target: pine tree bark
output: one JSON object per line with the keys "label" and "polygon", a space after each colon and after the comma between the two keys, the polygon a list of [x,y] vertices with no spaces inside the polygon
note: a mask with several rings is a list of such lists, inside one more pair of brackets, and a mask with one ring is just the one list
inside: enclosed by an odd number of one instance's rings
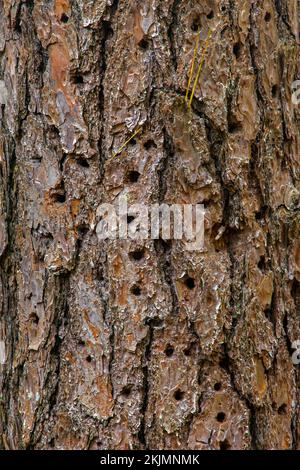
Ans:
{"label": "pine tree bark", "polygon": [[[0,360],[0,447],[8,449],[299,449],[299,370],[291,360],[293,342],[300,339],[300,237],[299,109],[291,100],[291,83],[299,77],[299,2],[295,0],[50,0],[0,0],[0,78],[2,85],[0,144]],[[97,207],[104,202],[113,202],[126,191],[131,202],[202,203],[206,209],[205,252],[185,251],[181,242],[111,240],[99,242],[96,235]],[[190,112],[184,101],[198,28],[201,32],[198,62],[210,27],[213,32]],[[117,156],[112,156],[139,126],[143,129]]]}

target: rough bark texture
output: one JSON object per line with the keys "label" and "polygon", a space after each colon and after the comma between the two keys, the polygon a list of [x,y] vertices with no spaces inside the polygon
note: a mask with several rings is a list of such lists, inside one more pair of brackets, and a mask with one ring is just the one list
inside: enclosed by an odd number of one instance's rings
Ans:
{"label": "rough bark texture", "polygon": [[[299,374],[291,359],[291,343],[300,339],[300,232],[299,109],[291,102],[291,83],[299,77],[299,4],[297,0],[0,0],[0,79],[5,82],[8,98],[0,113],[0,254],[1,258],[0,301],[1,364],[0,369],[0,446],[5,449],[156,449],[299,449]],[[204,203],[206,208],[205,253],[185,251],[181,241],[98,241],[95,231],[99,203],[113,201],[126,190],[132,202]],[[190,113],[183,103],[198,27],[201,31],[201,50],[210,26],[214,31]],[[139,125],[143,131],[116,158],[111,156]],[[132,254],[139,248],[142,256]]]}

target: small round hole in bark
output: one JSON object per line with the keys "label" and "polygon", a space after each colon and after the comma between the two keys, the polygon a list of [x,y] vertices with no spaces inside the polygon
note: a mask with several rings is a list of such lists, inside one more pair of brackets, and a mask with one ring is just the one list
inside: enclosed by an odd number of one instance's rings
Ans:
{"label": "small round hole in bark", "polygon": [[214,13],[212,9],[207,15],[208,20],[209,19],[213,19],[214,17]]}
{"label": "small round hole in bark", "polygon": [[271,13],[270,12],[266,12],[265,17],[266,18],[264,18],[266,22],[270,22],[271,20]]}
{"label": "small round hole in bark", "polygon": [[125,386],[124,386],[121,392],[121,394],[125,397],[129,397],[131,393],[132,387],[131,385],[127,385]]}
{"label": "small round hole in bark", "polygon": [[149,47],[149,41],[147,39],[143,38],[139,43],[140,44],[138,44],[141,49],[143,50],[147,50]]}
{"label": "small round hole in bark", "polygon": [[136,218],[134,216],[130,215],[128,215],[127,218],[127,223],[129,224]]}
{"label": "small round hole in bark", "polygon": [[54,202],[61,203],[65,203],[66,201],[66,197],[65,193],[61,194],[63,193],[54,193],[53,195],[52,193],[52,198]]}
{"label": "small round hole in bark", "polygon": [[72,80],[74,84],[80,85],[84,83],[84,79],[82,75],[78,74],[79,75],[75,75]]}
{"label": "small round hole in bark", "polygon": [[235,43],[233,47],[233,54],[235,55],[236,59],[239,59],[241,55],[241,43],[237,42],[239,43]]}
{"label": "small round hole in bark", "polygon": [[187,288],[191,290],[195,288],[195,280],[193,278],[189,277],[185,279],[185,284]]}
{"label": "small round hole in bark", "polygon": [[278,96],[278,90],[279,92],[278,84],[277,86],[276,84],[272,86],[272,91],[271,89],[272,97],[275,98]]}
{"label": "small round hole in bark", "polygon": [[257,267],[258,265],[258,267],[261,271],[265,271],[266,267],[266,261],[264,256],[261,256],[259,260]]}
{"label": "small round hole in bark", "polygon": [[219,412],[216,417],[216,420],[221,423],[225,421],[226,417],[225,413],[223,412]]}
{"label": "small round hole in bark", "polygon": [[89,355],[86,357],[86,361],[89,363],[93,362],[92,361],[92,359],[91,355]]}
{"label": "small round hole in bark", "polygon": [[89,165],[88,161],[84,158],[79,158],[76,160],[78,165],[85,168],[89,168],[90,165]]}
{"label": "small round hole in bark", "polygon": [[78,235],[79,235],[81,239],[85,237],[85,236],[89,231],[89,227],[87,225],[83,224],[81,225],[79,225],[77,229]]}
{"label": "small round hole in bark", "polygon": [[258,221],[266,217],[268,209],[268,207],[266,206],[262,206],[262,208],[258,211],[255,213],[255,217]]}
{"label": "small round hole in bark", "polygon": [[136,183],[139,180],[140,174],[138,171],[130,171],[128,174],[128,181],[132,183]]}
{"label": "small round hole in bark", "polygon": [[146,150],[150,150],[152,148],[157,148],[157,146],[155,142],[153,141],[155,140],[150,139],[148,140],[144,143],[144,147]]}
{"label": "small round hole in bark", "polygon": [[69,20],[69,16],[67,14],[63,13],[61,16],[61,22],[66,24],[66,22],[67,24]]}
{"label": "small round hole in bark", "polygon": [[39,319],[38,315],[34,312],[33,311],[30,315],[30,322],[31,320],[32,324],[37,325],[39,324]]}
{"label": "small round hole in bark", "polygon": [[225,439],[224,441],[221,441],[219,445],[221,451],[222,450],[229,450],[231,447],[230,442],[229,444],[228,440]]}
{"label": "small round hole in bark", "polygon": [[230,134],[234,134],[237,133],[242,130],[242,128],[241,124],[234,122],[230,122],[232,123],[229,123],[228,127],[228,131]]}
{"label": "small round hole in bark", "polygon": [[282,404],[278,409],[278,414],[281,415],[285,415],[287,412],[287,406],[286,404]]}
{"label": "small round hole in bark", "polygon": [[84,347],[86,343],[85,342],[84,340],[80,339],[78,342],[78,346],[83,347]]}
{"label": "small round hole in bark", "polygon": [[216,391],[220,391],[222,387],[221,383],[219,382],[218,382],[214,384],[214,390]]}
{"label": "small round hole in bark", "polygon": [[171,357],[173,355],[174,351],[174,347],[170,345],[166,345],[168,346],[166,347],[164,352],[166,353],[164,354],[168,357]]}
{"label": "small round hole in bark", "polygon": [[200,30],[201,26],[201,21],[200,16],[196,16],[193,20],[191,26],[191,30],[194,32],[198,32]]}
{"label": "small round hole in bark", "polygon": [[141,288],[138,286],[136,285],[132,287],[131,290],[132,294],[136,296],[140,296],[141,294]]}
{"label": "small round hole in bark", "polygon": [[175,391],[174,396],[175,400],[177,401],[181,401],[184,397],[184,392],[181,390],[179,389]]}
{"label": "small round hole in bark", "polygon": [[139,261],[143,259],[144,258],[144,254],[145,254],[143,249],[139,249],[141,250],[136,250],[129,253],[129,255],[132,260]]}
{"label": "small round hole in bark", "polygon": [[137,140],[134,138],[133,138],[129,141],[128,145],[131,146],[135,146],[137,144]]}

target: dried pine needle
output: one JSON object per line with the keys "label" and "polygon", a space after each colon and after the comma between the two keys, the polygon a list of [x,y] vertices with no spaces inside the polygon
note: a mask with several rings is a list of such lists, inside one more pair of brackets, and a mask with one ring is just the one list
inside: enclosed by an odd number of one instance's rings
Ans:
{"label": "dried pine needle", "polygon": [[200,76],[203,66],[207,49],[208,48],[212,33],[212,32],[211,28],[208,33],[207,39],[206,39],[200,62],[197,73],[194,83],[192,91],[188,105],[189,108],[191,108],[192,102],[196,89]]}
{"label": "dried pine needle", "polygon": [[200,35],[200,29],[199,29],[196,40],[196,42],[194,50],[193,59],[191,64],[191,68],[190,68],[188,84],[186,92],[185,101],[188,102],[188,97],[192,80],[192,75],[193,77],[195,63],[199,45]]}
{"label": "dried pine needle", "polygon": [[127,141],[123,143],[121,147],[114,153],[113,152],[113,157],[114,157],[121,153],[122,151],[135,136],[141,132],[142,128],[140,127],[131,135]]}

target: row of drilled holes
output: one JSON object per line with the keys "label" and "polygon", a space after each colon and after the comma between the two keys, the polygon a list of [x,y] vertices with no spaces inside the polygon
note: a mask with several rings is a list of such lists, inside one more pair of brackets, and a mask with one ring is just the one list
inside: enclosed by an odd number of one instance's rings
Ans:
{"label": "row of drilled holes", "polygon": [[[138,44],[141,49],[143,50],[147,50],[149,47],[149,41],[147,39],[143,38]],[[61,16],[60,21],[65,24],[67,24],[68,23],[70,18],[69,17],[67,14],[63,13]],[[113,35],[113,31],[111,28],[112,33]]]}
{"label": "row of drilled holes", "polygon": [[[141,294],[141,290],[140,286],[136,284],[137,285],[132,286],[131,291],[132,294],[136,296],[140,296]],[[195,283],[194,279],[190,278],[187,278],[185,282],[185,284],[190,290],[194,289],[195,285]]]}
{"label": "row of drilled holes", "polygon": [[[144,258],[145,254],[145,250],[142,248],[143,249],[138,249],[133,251],[129,253],[129,258],[133,260],[134,261],[140,261]],[[195,287],[195,280],[191,277],[187,277],[184,281],[185,286],[190,290],[193,290]],[[141,290],[140,286],[136,285],[133,285],[131,289],[131,293],[136,296],[140,296],[141,294]],[[127,222],[130,223],[134,220],[134,216],[128,216],[127,218]]]}
{"label": "row of drilled holes", "polygon": [[[193,21],[191,25],[191,30],[194,32],[198,32],[201,26],[201,20],[198,15]],[[237,59],[240,57],[241,47],[241,43],[236,43],[233,47],[233,52]],[[149,47],[149,41],[144,38],[140,40],[138,46],[143,50],[147,50]],[[74,77],[73,81],[77,84],[81,84],[84,83],[83,77],[80,75]],[[61,17],[61,22],[67,24],[70,18],[64,12]],[[265,18],[266,23],[271,21],[271,13],[266,11]],[[214,13],[212,9],[207,15],[207,19],[214,19]],[[222,9],[224,12],[226,8]]]}
{"label": "row of drilled holes", "polygon": [[[178,388],[174,393],[174,400],[179,401],[184,400],[185,392]],[[127,384],[121,391],[122,396],[127,398],[131,396],[132,386]],[[226,413],[222,412],[218,412],[215,418],[217,422],[222,423],[226,422]],[[225,440],[220,442],[219,445],[220,450],[229,450],[231,447],[229,441],[225,439]],[[279,407],[277,411],[279,415],[285,415],[287,411],[287,406],[288,405],[284,404]],[[167,356],[172,355],[174,351],[173,347],[169,345],[166,349],[165,352]],[[220,382],[216,382],[214,385],[214,391],[220,391],[222,387]],[[87,356],[87,361],[91,363],[91,356]],[[275,402],[272,407],[275,408]],[[82,341],[81,344],[85,344]]]}
{"label": "row of drilled holes", "polygon": [[[184,392],[179,389],[175,391],[174,396],[175,400],[178,401],[182,400],[184,397]],[[174,353],[174,347],[171,345],[167,345],[166,349],[164,351],[167,357],[172,357]],[[219,412],[216,417],[216,420],[221,423],[225,421],[226,420],[226,416],[224,412]],[[220,391],[222,387],[221,383],[217,381],[214,385],[214,390],[216,391]],[[190,356],[191,352],[191,348],[192,347],[188,348],[183,351],[186,356]]]}
{"label": "row of drilled holes", "polygon": [[[193,20],[192,24],[191,25],[191,30],[194,32],[198,32],[201,27],[201,19],[199,15],[197,15]],[[271,13],[270,12],[266,12],[264,18],[265,22],[270,22],[272,17]],[[215,15],[213,10],[211,10],[206,16],[209,20],[213,19]],[[222,13],[226,11],[226,6],[222,6],[221,9]]]}
{"label": "row of drilled holes", "polygon": [[[134,183],[138,181],[140,174],[136,171],[131,171],[128,175],[128,181]],[[157,148],[155,142],[151,139],[144,143],[144,149],[149,150],[153,147]],[[75,75],[72,79],[73,83],[78,84],[83,84],[84,80],[82,75]],[[89,164],[86,159],[82,158],[77,159],[77,163],[84,168],[88,168]],[[143,39],[139,42],[139,46],[144,50],[148,49],[148,40]],[[61,22],[68,24],[69,18],[64,12],[61,17]],[[57,195],[56,200],[57,202],[61,203],[65,202],[65,196]],[[136,145],[136,140],[133,138],[129,145]]]}
{"label": "row of drilled holes", "polygon": [[[132,252],[129,254],[130,258],[134,260],[139,261],[144,258],[144,251],[142,248],[141,250],[137,250]],[[184,397],[185,393],[181,390],[179,389],[174,392],[174,399],[177,401],[181,401]],[[185,279],[185,284],[189,289],[193,289],[195,286],[195,282],[193,278],[189,277]],[[141,291],[140,286],[136,285],[132,287],[131,291],[134,295],[138,296],[141,295]],[[171,345],[168,345],[165,351],[165,354],[169,357],[173,355],[174,349]],[[185,356],[190,356],[191,352],[191,348],[187,348],[184,352]]]}
{"label": "row of drilled holes", "polygon": [[[129,172],[127,176],[127,180],[131,183],[135,183],[139,181],[140,173],[134,170]],[[64,194],[55,193],[52,197],[54,201],[60,203],[64,203],[66,200],[66,195]],[[89,168],[90,166],[88,161],[84,158],[81,157],[76,159],[76,163],[82,167],[85,168]],[[156,145],[152,139],[149,139],[144,145],[145,149],[149,150],[150,148],[155,146],[156,148]]]}
{"label": "row of drilled holes", "polygon": [[[136,171],[131,171],[128,175],[128,180],[133,183],[138,181],[140,174]],[[144,256],[143,250],[139,250],[131,253],[131,258],[137,261],[141,260]],[[241,44],[237,42],[233,47],[233,52],[236,58],[240,58]],[[174,392],[174,397],[176,401],[181,401],[184,397],[184,392],[179,389]],[[186,286],[190,289],[194,289],[195,285],[194,279],[188,277],[185,281]],[[225,421],[226,417],[225,412],[219,412],[216,417],[216,420],[221,423]],[[229,441],[225,440],[220,442],[220,450],[226,450],[230,448]],[[137,296],[141,295],[141,290],[139,286],[133,286],[131,290],[133,294]],[[131,386],[125,386],[122,391],[122,395],[128,397],[131,392]],[[148,41],[142,39],[138,45],[144,50],[148,49]],[[86,159],[77,159],[78,164],[84,167],[90,167]],[[144,144],[145,149],[149,149],[153,146],[157,147],[151,139]],[[169,346],[165,350],[166,356],[172,356],[175,349]],[[83,84],[83,77],[78,75],[74,78],[74,82],[78,84]],[[286,405],[282,405],[278,410],[278,414],[284,414],[286,409]],[[63,14],[60,20],[64,23],[68,23],[69,19],[67,15]],[[277,94],[277,85],[274,85],[272,89],[272,95],[274,98]],[[264,21],[268,22],[272,19],[270,13],[266,13]],[[66,201],[64,195],[57,195],[58,201],[62,202]],[[193,31],[198,31],[199,25],[194,21],[192,28]],[[221,388],[221,383],[215,383],[214,388],[218,392]],[[212,10],[207,16],[208,20],[214,18],[214,13]],[[89,354],[86,358],[87,362],[92,362],[92,358]],[[133,140],[130,145],[135,145],[137,141]],[[188,357],[189,349],[184,352]]]}
{"label": "row of drilled holes", "polygon": [[[175,351],[173,346],[169,344],[168,344],[165,349],[164,352],[167,357],[172,357]],[[183,352],[186,357],[190,357],[193,349],[194,349],[194,343],[192,343],[188,348],[184,349],[184,351]]]}
{"label": "row of drilled holes", "polygon": [[[185,392],[178,388],[174,393],[174,397],[176,401],[180,401],[184,398]],[[222,423],[226,421],[226,414],[223,412],[219,412],[216,416],[216,421]],[[121,392],[123,396],[129,397],[131,392],[132,386],[128,385],[123,388]],[[277,412],[280,415],[286,415],[287,411],[287,406],[285,403],[278,407]],[[165,350],[165,354],[169,357],[172,356],[174,352],[174,348],[171,346],[169,344]],[[222,388],[222,385],[219,381],[214,384],[214,390],[219,392]],[[90,354],[86,357],[86,361],[91,364],[92,358]],[[79,342],[80,346],[84,346],[85,342],[81,340]],[[276,405],[274,402],[272,405],[273,409],[276,409]],[[188,355],[190,354],[185,354]]]}
{"label": "row of drilled holes", "polygon": [[[127,178],[128,182],[133,183],[134,183],[138,182],[140,175],[139,171],[133,170],[128,173]],[[144,148],[148,151],[152,148],[157,148],[156,144],[155,143],[152,139],[149,139],[143,144]],[[129,143],[129,145],[133,146],[137,144],[137,143],[136,139],[132,139]]]}

